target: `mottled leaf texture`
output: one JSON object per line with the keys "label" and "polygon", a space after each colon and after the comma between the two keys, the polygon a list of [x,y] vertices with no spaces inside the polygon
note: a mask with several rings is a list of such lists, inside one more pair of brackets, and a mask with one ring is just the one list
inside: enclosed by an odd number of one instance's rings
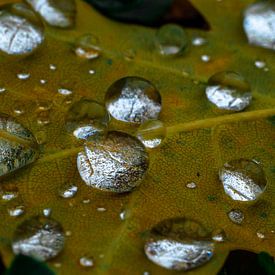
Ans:
{"label": "mottled leaf texture", "polygon": [[[77,0],[76,27],[66,30],[45,26],[46,43],[33,55],[15,62],[2,58],[0,67],[1,85],[5,90],[1,95],[0,112],[13,116],[18,115],[17,121],[32,132],[40,145],[40,154],[37,160],[1,180],[1,188],[8,190],[18,188],[18,197],[11,201],[1,201],[0,249],[5,263],[9,264],[14,256],[11,249],[11,243],[16,227],[26,219],[42,213],[43,209],[51,208],[51,217],[62,225],[65,233],[65,245],[63,251],[55,258],[47,262],[57,274],[113,274],[138,275],[148,272],[152,274],[175,274],[156,265],[145,257],[144,246],[150,229],[163,220],[178,217],[194,220],[210,232],[217,230],[224,230],[226,237],[224,242],[216,243],[213,257],[205,264],[188,272],[188,274],[218,274],[230,250],[241,249],[255,252],[266,251],[271,255],[275,254],[274,225],[275,164],[274,121],[275,110],[274,77],[274,51],[249,45],[242,27],[242,12],[253,0],[238,1],[192,0],[193,6],[204,16],[211,27],[210,32],[188,29],[189,45],[183,54],[175,57],[162,57],[155,48],[155,29],[115,22],[103,16],[86,3]],[[160,147],[148,151],[150,162],[144,181],[132,193],[116,194],[103,192],[86,185],[81,179],[76,164],[77,154],[83,150],[83,143],[67,132],[65,120],[71,104],[83,97],[103,103],[107,89],[116,81],[127,76],[137,76],[149,80],[161,94],[162,110],[159,118],[167,128],[167,137]],[[235,201],[225,193],[219,178],[219,169],[227,162],[240,159],[252,159],[260,163],[264,171],[267,183],[265,190],[256,202],[245,202]],[[206,99],[205,90],[208,78],[220,71],[234,71],[239,73],[251,84],[252,102],[244,111],[232,113],[219,109]],[[84,34],[91,34],[99,38],[99,46],[88,50],[101,50],[99,58],[90,60],[77,56],[74,51],[74,41]],[[109,130],[133,133],[138,129],[134,125],[119,123],[112,119]],[[25,213],[17,217],[10,217],[7,208],[14,202],[24,206]],[[66,185],[78,186],[77,194],[67,199],[60,196],[60,190]],[[227,214],[233,209],[243,212],[244,219],[241,224],[232,223]],[[93,267],[84,267],[79,263],[82,257],[93,258]],[[191,40],[197,37],[203,37],[207,42],[201,46],[193,46]],[[255,61],[265,61],[267,71],[255,66]],[[29,77],[21,80],[16,76],[20,73],[30,73]],[[195,183],[196,188],[186,188],[187,183]]]}

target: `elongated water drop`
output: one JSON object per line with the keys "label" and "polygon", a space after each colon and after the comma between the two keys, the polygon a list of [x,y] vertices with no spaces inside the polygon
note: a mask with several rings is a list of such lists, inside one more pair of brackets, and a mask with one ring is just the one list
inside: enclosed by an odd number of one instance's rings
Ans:
{"label": "elongated water drop", "polygon": [[76,9],[76,5],[75,0],[24,0],[29,4],[30,4],[35,11],[40,14],[41,17],[51,26],[63,28],[68,28],[73,27],[75,23]]}
{"label": "elongated water drop", "polygon": [[67,198],[71,198],[75,196],[78,190],[78,187],[76,185],[70,184],[66,184],[60,188],[59,193],[60,197]]}
{"label": "elongated water drop", "polygon": [[163,221],[154,227],[151,231],[151,235],[145,246],[145,254],[151,261],[165,268],[173,270],[186,271],[200,266],[206,263],[212,258],[214,251],[214,245],[209,234],[201,225],[194,221],[181,218],[171,219]]}
{"label": "elongated water drop", "polygon": [[237,224],[240,224],[238,225],[242,224],[242,223],[244,219],[244,215],[242,211],[238,209],[235,209],[231,210],[228,214],[229,219],[234,223]]}
{"label": "elongated water drop", "polygon": [[275,50],[275,2],[272,0],[268,1],[260,1],[248,6],[244,13],[243,27],[248,39],[249,43],[252,44],[263,47]]}
{"label": "elongated water drop", "polygon": [[105,97],[106,108],[109,112],[111,116],[118,120],[126,122],[137,123],[142,123],[150,119],[157,119],[161,110],[161,97],[158,91],[151,82],[139,77],[125,77],[114,82],[109,88]]}
{"label": "elongated water drop", "polygon": [[14,199],[18,197],[18,188],[16,186],[12,186],[0,185],[0,195],[1,199],[5,201],[9,201]]}
{"label": "elongated water drop", "polygon": [[86,256],[84,256],[80,258],[79,261],[80,265],[84,267],[93,267],[94,265],[94,261],[92,257]]}
{"label": "elongated water drop", "polygon": [[81,177],[86,184],[92,187],[103,190],[115,192],[117,193],[128,192],[141,183],[148,168],[149,157],[142,143],[137,139],[125,133],[112,131],[106,137],[101,139],[97,139],[92,142],[87,142],[84,148],[84,151],[78,154],[77,161],[77,166]]}
{"label": "elongated water drop", "polygon": [[227,71],[225,72],[221,72],[214,75],[208,80],[208,84],[206,88],[206,95],[210,102],[216,105],[218,108],[233,111],[240,111],[246,108],[250,103],[252,98],[250,85],[246,81],[242,76],[234,72]]}
{"label": "elongated water drop", "polygon": [[29,256],[36,258],[40,260],[47,260],[52,258],[58,255],[62,251],[64,244],[64,239],[65,239],[63,230],[60,224],[56,221],[50,218],[45,217],[41,216],[35,216],[31,218],[26,220],[18,226],[14,233],[12,244],[12,249],[15,254],[21,254]]}
{"label": "elongated water drop", "polygon": [[188,44],[188,38],[186,33],[182,27],[178,25],[174,24],[169,24],[162,26],[156,33],[155,40],[155,44],[156,48],[161,55],[170,56],[177,55],[183,52],[187,46]]}
{"label": "elongated water drop", "polygon": [[267,183],[266,179],[265,174],[260,164],[253,160],[241,159],[237,159],[239,160],[234,160],[227,163],[220,169],[219,176],[224,188],[226,194],[230,196],[233,200],[242,201],[251,201],[255,200],[265,191]]}

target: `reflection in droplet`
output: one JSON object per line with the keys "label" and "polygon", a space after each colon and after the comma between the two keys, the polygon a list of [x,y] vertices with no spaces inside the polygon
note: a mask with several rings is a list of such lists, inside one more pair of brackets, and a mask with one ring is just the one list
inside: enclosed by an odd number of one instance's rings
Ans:
{"label": "reflection in droplet", "polygon": [[71,133],[78,139],[83,139],[85,140],[93,136],[99,136],[105,134],[110,119],[109,115],[103,105],[102,105],[95,101],[86,98],[82,98],[82,99],[73,104],[68,111],[66,118],[66,126],[67,130]]}
{"label": "reflection in droplet", "polygon": [[260,1],[248,6],[244,13],[244,17],[243,26],[249,42],[251,44],[275,50],[275,1]]}
{"label": "reflection in droplet", "polygon": [[19,205],[11,207],[8,208],[8,212],[11,217],[17,217],[23,215],[25,211],[25,207],[22,205]]}
{"label": "reflection in droplet", "polygon": [[49,217],[51,215],[52,209],[50,208],[47,208],[43,209],[43,214],[45,217]]}
{"label": "reflection in droplet", "polygon": [[32,53],[43,43],[44,39],[44,30],[43,25],[39,19],[32,10],[28,8],[28,6],[22,3],[17,3],[15,4],[5,5],[1,7],[0,12],[0,50],[6,54],[16,56],[21,56],[27,55]]}
{"label": "reflection in droplet", "polygon": [[160,223],[151,230],[151,236],[145,245],[145,254],[151,261],[167,269],[186,271],[195,268],[204,264],[212,258],[214,251],[214,245],[209,234],[201,225],[194,221],[181,218],[173,219],[166,220]]}
{"label": "reflection in droplet", "polygon": [[76,9],[76,5],[75,0],[24,0],[29,4],[30,4],[35,11],[40,14],[40,15],[47,23],[48,24],[55,27],[64,28],[69,28],[74,26],[75,22]]}
{"label": "reflection in droplet", "polygon": [[91,34],[87,34],[80,37],[76,40],[75,45],[74,51],[77,56],[82,58],[91,60],[99,57],[101,49],[99,45],[99,41],[97,37]]}
{"label": "reflection in droplet", "polygon": [[21,80],[25,80],[29,78],[30,78],[30,73],[18,73],[17,76],[17,78]]}
{"label": "reflection in droplet", "polygon": [[84,151],[78,154],[77,161],[77,166],[81,177],[87,185],[103,190],[115,192],[119,193],[132,191],[131,190],[135,187],[140,184],[143,179],[148,168],[149,157],[142,143],[137,139],[125,133],[112,131],[114,132],[109,132],[107,136],[101,139],[91,142],[87,142],[84,148]]}
{"label": "reflection in droplet", "polygon": [[201,46],[205,44],[207,43],[205,42],[207,42],[205,38],[199,37],[195,37],[194,39],[193,37],[192,44],[192,45],[197,46]]}
{"label": "reflection in droplet", "polygon": [[118,120],[126,122],[138,123],[142,123],[150,119],[158,119],[159,114],[161,110],[161,97],[157,89],[153,86],[151,82],[139,77],[125,77],[114,82],[109,88],[105,97],[106,108],[110,112],[111,116]]}
{"label": "reflection in droplet", "polygon": [[29,256],[36,258],[40,260],[47,260],[52,258],[58,255],[62,251],[64,244],[64,235],[63,230],[60,224],[56,221],[50,218],[45,217],[41,216],[35,216],[31,218],[26,220],[20,224],[15,231],[12,243],[12,249],[15,254],[21,254]]}
{"label": "reflection in droplet", "polygon": [[195,182],[188,182],[186,185],[187,188],[191,189],[195,189],[197,186]]}
{"label": "reflection in droplet", "polygon": [[156,33],[155,40],[155,44],[156,48],[161,55],[170,56],[177,55],[183,52],[186,48],[188,44],[188,39],[187,35],[185,31],[181,26],[174,24],[169,24],[162,26]]}
{"label": "reflection in droplet", "polygon": [[208,80],[208,84],[206,88],[206,94],[208,99],[219,108],[222,109],[234,111],[240,111],[247,107],[250,103],[252,98],[250,85],[246,81],[242,76],[237,73],[228,71],[226,72],[221,72],[214,75]]}
{"label": "reflection in droplet", "polygon": [[238,160],[234,160],[227,163],[220,169],[219,176],[224,188],[226,194],[230,196],[233,200],[242,201],[251,201],[255,200],[265,191],[267,183],[266,179],[265,174],[260,164],[253,160],[239,159]]}
{"label": "reflection in droplet", "polygon": [[242,211],[238,209],[235,209],[231,210],[228,214],[229,219],[234,223],[237,224],[242,224],[242,223],[244,219],[244,215]]}
{"label": "reflection in droplet", "polygon": [[218,230],[214,230],[212,233],[212,240],[216,242],[224,242],[226,239],[226,235],[225,231],[221,229],[216,229]]}
{"label": "reflection in droplet", "polygon": [[64,198],[71,198],[75,196],[78,190],[78,187],[76,185],[70,184],[66,184],[60,188],[59,193],[60,196]]}
{"label": "reflection in droplet", "polygon": [[79,260],[80,265],[84,267],[93,267],[94,265],[94,261],[92,257],[84,256],[85,257],[81,257]]}

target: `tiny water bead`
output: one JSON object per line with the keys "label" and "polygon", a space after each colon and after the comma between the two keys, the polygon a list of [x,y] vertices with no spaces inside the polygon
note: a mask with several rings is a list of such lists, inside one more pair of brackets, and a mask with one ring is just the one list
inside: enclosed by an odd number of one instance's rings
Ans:
{"label": "tiny water bead", "polygon": [[78,154],[77,161],[78,170],[83,181],[89,186],[103,190],[119,193],[128,192],[140,184],[142,181],[148,168],[149,162],[149,157],[143,144],[137,139],[125,133],[113,131],[107,134],[106,137],[92,141],[86,143],[83,151]]}
{"label": "tiny water bead", "polygon": [[75,43],[74,51],[75,53],[78,57],[90,60],[98,58],[100,55],[101,50],[99,40],[97,37],[91,34],[87,34],[78,38]]}
{"label": "tiny water bead", "polygon": [[59,192],[59,196],[63,198],[71,198],[75,196],[78,190],[78,187],[76,185],[70,184],[66,184],[60,188]]}
{"label": "tiny water bead", "polygon": [[50,70],[55,71],[57,68],[57,66],[53,64],[50,64],[49,67]]}
{"label": "tiny water bead", "polygon": [[266,67],[266,63],[264,61],[256,60],[254,64],[255,64],[256,67],[260,69],[264,69]]}
{"label": "tiny water bead", "polygon": [[84,256],[85,257],[81,257],[79,260],[80,265],[84,267],[93,267],[94,265],[94,261],[92,257]]}
{"label": "tiny water bead", "polygon": [[197,187],[196,183],[192,182],[188,182],[186,185],[187,188],[191,189],[195,189]]}
{"label": "tiny water bead", "polygon": [[22,205],[16,205],[18,206],[13,206],[8,208],[8,212],[11,217],[17,217],[23,215],[25,212],[25,207]]}
{"label": "tiny water bead", "polygon": [[44,261],[52,258],[58,255],[62,251],[64,244],[65,239],[63,230],[60,224],[56,221],[50,218],[41,216],[35,216],[20,223],[14,233],[12,244],[12,249],[15,254],[21,254],[36,258]]}
{"label": "tiny water bead", "polygon": [[205,62],[209,62],[211,59],[212,58],[208,55],[202,55],[201,58],[202,61]]}
{"label": "tiny water bead", "polygon": [[30,78],[30,73],[18,73],[17,76],[18,79],[22,80],[26,80]]}
{"label": "tiny water bead", "polygon": [[122,210],[119,214],[120,219],[121,219],[123,222],[126,218],[127,213],[126,210]]}
{"label": "tiny water bead", "polygon": [[34,10],[45,20],[48,25],[55,27],[64,28],[68,28],[73,27],[75,23],[76,9],[76,5],[75,0],[24,0],[30,5],[31,5]]}
{"label": "tiny water bead", "polygon": [[229,220],[230,219],[233,223],[238,224],[239,224],[239,225],[243,223],[244,217],[244,215],[242,211],[238,209],[234,209],[232,210],[228,213]]}
{"label": "tiny water bead", "polygon": [[201,225],[194,221],[182,218],[176,218],[174,219],[164,220],[151,229],[151,235],[145,246],[145,254],[151,261],[165,268],[172,270],[186,271],[200,266],[206,263],[212,258],[214,251],[214,245],[209,234]]}
{"label": "tiny water bead", "polygon": [[240,111],[246,108],[250,103],[252,99],[251,89],[249,84],[239,73],[228,71],[220,72],[215,74],[208,80],[208,84],[206,88],[206,95],[209,101],[216,105],[220,109],[228,110],[233,111]]}
{"label": "tiny water bead", "polygon": [[43,215],[46,217],[50,217],[51,213],[52,213],[52,209],[50,208],[46,208],[44,209],[43,210]]}
{"label": "tiny water bead", "polygon": [[8,188],[4,186],[0,186],[0,196],[3,201],[10,201],[18,197],[18,191],[17,187],[12,187]]}
{"label": "tiny water bead", "polygon": [[58,91],[58,93],[64,96],[67,96],[72,94],[74,92],[72,90],[65,88],[59,88]]}
{"label": "tiny water bead", "polygon": [[0,87],[0,94],[5,92],[6,90],[6,88],[2,87]]}
{"label": "tiny water bead", "polygon": [[155,46],[157,50],[161,55],[168,56],[173,56],[178,55],[183,52],[186,48],[188,44],[188,39],[187,35],[185,31],[181,26],[174,24],[168,24],[163,26],[156,32],[155,39]]}
{"label": "tiny water bead", "polygon": [[249,43],[255,45],[275,50],[275,1],[259,1],[247,7],[244,13],[243,27],[248,39]]}
{"label": "tiny water bead", "polygon": [[25,166],[33,162],[37,159],[39,153],[37,147],[37,143],[34,137],[30,131],[25,128],[20,124],[13,118],[9,116],[4,114],[0,114],[0,131],[1,135],[0,142],[0,176],[2,176],[12,172]]}
{"label": "tiny water bead", "polygon": [[149,120],[140,125],[136,134],[137,138],[143,143],[145,147],[150,148],[154,148],[158,147],[162,143],[166,136],[166,129],[161,121],[157,120]]}
{"label": "tiny water bead", "polygon": [[265,174],[260,164],[253,160],[241,159],[233,160],[227,163],[220,169],[219,173],[219,177],[223,185],[226,194],[230,196],[233,200],[242,201],[254,201],[265,191],[267,183],[266,179]]}
{"label": "tiny water bead", "polygon": [[106,132],[107,128],[110,118],[104,106],[97,102],[93,100],[83,98],[72,105],[68,111],[66,118],[66,127],[68,132],[72,133],[78,139],[83,139],[85,140],[92,136],[102,135]]}
{"label": "tiny water bead", "polygon": [[194,46],[201,46],[207,43],[207,40],[205,38],[199,37],[195,37],[194,39],[193,37],[192,44]]}
{"label": "tiny water bead", "polygon": [[5,5],[0,8],[0,51],[8,55],[15,56],[25,56],[30,54],[34,52],[43,43],[44,39],[44,31],[43,24],[33,11],[29,9],[27,5],[20,3]]}
{"label": "tiny water bead", "polygon": [[161,97],[157,89],[153,85],[152,83],[145,79],[138,77],[125,77],[114,82],[109,88],[106,94],[105,99],[106,108],[112,117],[120,121],[140,124],[148,120],[153,119],[158,119],[159,114],[161,110]]}
{"label": "tiny water bead", "polygon": [[216,242],[224,242],[226,239],[226,235],[225,231],[221,229],[216,229],[218,230],[214,230],[212,233],[212,240]]}

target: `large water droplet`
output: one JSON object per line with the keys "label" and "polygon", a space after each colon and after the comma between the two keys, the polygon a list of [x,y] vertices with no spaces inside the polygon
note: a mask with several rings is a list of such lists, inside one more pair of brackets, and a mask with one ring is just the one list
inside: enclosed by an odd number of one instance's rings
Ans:
{"label": "large water droplet", "polygon": [[230,196],[233,200],[242,201],[251,201],[255,200],[265,191],[267,183],[266,179],[265,174],[260,164],[253,160],[239,159],[238,160],[234,160],[227,163],[220,169],[219,176],[224,188],[226,194]]}
{"label": "large water droplet", "polygon": [[31,163],[37,159],[38,155],[37,144],[35,139],[31,132],[18,123],[15,119],[4,114],[0,114],[0,131],[1,135],[0,140],[0,176],[7,174],[27,165]]}
{"label": "large water droplet", "polygon": [[242,223],[244,219],[244,215],[242,211],[238,209],[235,209],[231,210],[228,214],[229,219],[234,223],[237,224],[242,224]]}
{"label": "large water droplet", "polygon": [[59,193],[60,196],[64,198],[71,198],[75,196],[78,190],[78,187],[72,184],[66,184],[60,188]]}
{"label": "large water droplet", "polygon": [[47,260],[52,258],[58,255],[62,251],[64,244],[64,233],[62,228],[60,224],[56,221],[50,218],[45,217],[41,216],[36,216],[24,221],[18,226],[14,234],[12,245],[13,252],[16,254],[21,254],[29,256],[34,257],[40,260]]}
{"label": "large water droplet", "polygon": [[208,84],[206,90],[206,94],[208,99],[219,108],[222,109],[234,111],[240,111],[247,107],[250,103],[252,98],[250,86],[245,80],[242,76],[237,73],[228,71],[226,72],[221,72],[214,75],[208,80]]}
{"label": "large water droplet", "polygon": [[214,251],[214,245],[209,234],[201,225],[196,222],[182,218],[175,219],[166,220],[160,223],[151,230],[151,236],[145,245],[145,254],[151,261],[167,269],[186,271],[195,268],[204,264],[212,258]]}
{"label": "large water droplet", "polygon": [[101,49],[99,45],[100,45],[99,40],[97,37],[91,34],[87,34],[80,37],[76,40],[75,45],[74,51],[77,56],[86,59],[94,59],[99,57]]}
{"label": "large water droplet", "polygon": [[169,24],[162,26],[156,33],[155,41],[155,45],[160,54],[167,56],[171,56],[180,54],[184,51],[188,44],[188,38],[186,33],[182,27],[178,25],[174,24]]}
{"label": "large water droplet", "polygon": [[139,127],[136,135],[139,140],[148,148],[155,148],[159,146],[162,142],[164,139],[166,135],[166,129],[161,121],[157,120],[149,120],[145,122]]}
{"label": "large water droplet", "polygon": [[16,4],[6,5],[0,8],[0,51],[6,54],[16,56],[24,56],[32,53],[43,43],[44,39],[44,30],[43,25],[39,19],[32,10],[29,9],[26,4],[18,3]]}
{"label": "large water droplet", "polygon": [[56,27],[65,28],[69,28],[74,26],[75,22],[76,9],[76,5],[75,0],[24,0],[29,4],[30,4],[35,11],[40,14],[43,19],[50,25]]}
{"label": "large water droplet", "polygon": [[244,13],[244,17],[243,26],[249,41],[249,43],[263,47],[268,48],[275,50],[275,2],[271,0],[269,1],[261,1],[248,6]]}
{"label": "large water droplet", "polygon": [[118,80],[110,86],[105,97],[106,107],[109,112],[111,116],[118,120],[126,122],[138,123],[142,123],[150,119],[157,119],[161,110],[161,97],[157,89],[148,81],[142,78],[138,77],[126,77]]}
{"label": "large water droplet", "polygon": [[73,104],[69,110],[66,117],[66,126],[68,131],[73,134],[76,138],[81,139],[87,139],[92,136],[104,134],[107,128],[110,119],[108,114],[104,106],[95,101],[83,98],[79,101]]}
{"label": "large water droplet", "polygon": [[135,138],[125,133],[112,131],[106,137],[99,140],[98,139],[93,142],[87,142],[84,148],[85,150],[78,154],[77,165],[80,175],[87,185],[103,190],[115,192],[119,193],[131,191],[135,187],[141,183],[148,168],[149,157],[142,143]]}

